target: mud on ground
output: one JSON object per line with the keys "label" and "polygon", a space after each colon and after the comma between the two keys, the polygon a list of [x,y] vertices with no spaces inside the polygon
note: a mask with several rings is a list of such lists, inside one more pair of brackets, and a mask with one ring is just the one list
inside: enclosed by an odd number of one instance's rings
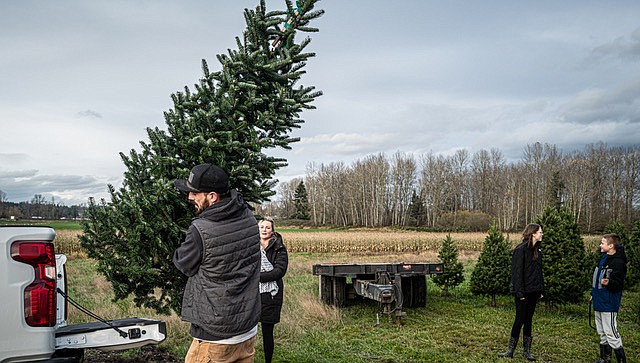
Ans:
{"label": "mud on ground", "polygon": [[84,359],[84,363],[165,363],[180,363],[184,361],[176,357],[171,353],[165,350],[160,349],[155,345],[140,347],[138,354],[133,357],[130,356],[131,352],[125,355],[126,351],[110,351],[106,352],[93,349],[85,351]]}

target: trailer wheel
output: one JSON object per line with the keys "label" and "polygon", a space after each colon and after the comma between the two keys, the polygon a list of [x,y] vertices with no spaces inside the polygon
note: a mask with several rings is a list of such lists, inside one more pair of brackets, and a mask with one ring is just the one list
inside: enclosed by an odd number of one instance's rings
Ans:
{"label": "trailer wheel", "polygon": [[413,278],[414,294],[412,302],[414,307],[425,307],[427,299],[427,281],[425,276],[416,276]]}
{"label": "trailer wheel", "polygon": [[426,288],[426,280],[425,276],[409,276],[407,277],[402,277],[403,307],[422,307],[426,306],[427,289]]}
{"label": "trailer wheel", "polygon": [[408,277],[400,277],[402,293],[403,307],[412,307],[413,290],[411,280],[413,278],[406,276]]}
{"label": "trailer wheel", "polygon": [[321,301],[328,305],[333,305],[333,279],[331,276],[319,275],[319,290]]}
{"label": "trailer wheel", "polygon": [[346,277],[333,277],[333,304],[338,307],[342,307],[345,306],[346,298],[346,290],[347,286],[346,281]]}

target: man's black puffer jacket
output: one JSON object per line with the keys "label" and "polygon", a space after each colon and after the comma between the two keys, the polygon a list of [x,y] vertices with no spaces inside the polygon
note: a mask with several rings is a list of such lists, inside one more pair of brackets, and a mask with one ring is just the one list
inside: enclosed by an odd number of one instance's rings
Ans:
{"label": "man's black puffer jacket", "polygon": [[[259,232],[256,219],[246,205],[241,195],[233,190],[230,197],[207,208],[193,221],[185,242],[189,242],[190,238],[202,240],[196,244],[202,244],[202,254],[200,263],[188,280],[183,297],[182,308],[182,319],[192,323],[191,333],[194,338],[208,340],[217,340],[229,338],[249,331],[257,325],[260,315],[260,295],[259,290],[260,266],[260,255]],[[180,269],[180,264],[175,265]]]}

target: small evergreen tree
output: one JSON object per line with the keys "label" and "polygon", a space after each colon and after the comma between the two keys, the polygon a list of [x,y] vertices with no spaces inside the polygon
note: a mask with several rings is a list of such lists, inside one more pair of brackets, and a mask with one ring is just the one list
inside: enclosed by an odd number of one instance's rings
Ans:
{"label": "small evergreen tree", "polygon": [[438,257],[443,264],[444,270],[442,274],[436,275],[433,276],[433,282],[443,290],[444,297],[449,295],[449,289],[458,286],[464,282],[464,276],[463,274],[464,268],[462,263],[458,261],[458,250],[455,243],[449,233],[443,241]]}
{"label": "small evergreen tree", "polygon": [[491,306],[496,307],[496,295],[501,294],[507,294],[509,290],[511,264],[510,249],[510,243],[505,239],[503,235],[497,228],[495,220],[489,230],[487,236],[484,241],[482,250],[470,279],[470,289],[473,294],[478,295],[485,295],[491,297]]}
{"label": "small evergreen tree", "polygon": [[547,204],[556,208],[562,208],[563,204],[564,195],[566,191],[566,186],[563,180],[559,171],[555,171],[552,175],[547,190]]}
{"label": "small evergreen tree", "polygon": [[296,211],[294,217],[296,219],[307,220],[310,218],[309,213],[309,204],[307,191],[303,181],[301,181],[296,188],[294,198],[294,203]]}
{"label": "small evergreen tree", "polygon": [[415,190],[413,190],[410,204],[409,209],[409,215],[411,223],[416,226],[420,225],[423,219],[424,211],[424,204],[421,195],[417,194]]}
{"label": "small evergreen tree", "polygon": [[110,202],[89,200],[81,241],[89,256],[98,260],[98,269],[113,286],[116,300],[123,299],[133,294],[136,305],[150,307],[162,312],[179,311],[186,279],[172,264],[172,254],[184,239],[186,231],[194,214],[193,209],[172,185],[175,179],[188,177],[191,167],[203,163],[214,163],[229,173],[231,186],[241,192],[247,202],[261,203],[274,194],[272,177],[278,169],[286,165],[285,159],[268,156],[266,150],[279,147],[290,149],[289,143],[299,141],[288,134],[305,121],[299,118],[302,110],[315,108],[311,103],[322,93],[299,84],[307,60],[316,55],[305,51],[309,38],[296,42],[295,35],[300,31],[317,31],[307,25],[323,14],[323,10],[313,10],[316,0],[301,0],[294,5],[290,0],[285,0],[287,10],[267,12],[264,0],[254,10],[246,9],[244,15],[247,26],[242,36],[236,38],[237,49],[217,56],[221,69],[211,73],[206,60],[202,61],[203,78],[193,88],[172,94],[173,108],[165,113],[166,131],[157,127],[147,129],[149,142],[140,142],[141,152],[133,150],[127,155],[120,153],[126,168],[122,187],[117,190],[109,184]]}
{"label": "small evergreen tree", "polygon": [[589,287],[589,278],[592,272],[592,266],[586,266],[586,257],[584,244],[577,224],[571,212],[565,208],[547,207],[534,223],[542,225],[544,236],[541,245],[544,281],[545,287],[545,298],[548,304],[563,303],[576,303],[583,297],[584,293]]}
{"label": "small evergreen tree", "polygon": [[[637,285],[640,281],[640,219],[633,224],[631,233],[625,246],[625,252],[628,258],[627,267],[627,287],[632,287]],[[640,304],[636,305],[640,307]]]}

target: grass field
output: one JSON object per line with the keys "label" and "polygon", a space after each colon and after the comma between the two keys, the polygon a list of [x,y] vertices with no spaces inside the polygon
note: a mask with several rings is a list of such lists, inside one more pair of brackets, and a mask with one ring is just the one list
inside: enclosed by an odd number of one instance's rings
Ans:
{"label": "grass field", "polygon": [[48,226],[54,228],[56,231],[61,230],[72,230],[79,231],[83,229],[79,221],[65,220],[57,220],[53,221],[49,220],[18,220],[14,221],[8,220],[0,220],[0,226],[5,225],[18,225],[23,226],[27,225],[42,226]]}
{"label": "grass field", "polygon": [[[443,297],[435,285],[429,282],[427,307],[423,308],[409,308],[401,326],[389,324],[384,318],[379,326],[375,326],[378,307],[375,302],[363,302],[339,309],[322,304],[318,297],[318,278],[311,273],[311,265],[318,263],[429,262],[437,260],[437,247],[416,252],[378,252],[350,250],[346,252],[291,252],[289,269],[285,279],[285,302],[281,323],[276,326],[275,335],[276,343],[275,362],[381,362],[389,363],[426,362],[498,362],[496,355],[505,349],[514,313],[514,306],[511,296],[499,297],[496,309],[489,307],[489,298],[472,296],[469,292],[468,279],[479,250],[461,250],[460,259],[464,262],[467,282],[451,291],[451,296]],[[539,305],[534,320],[534,336],[533,351],[540,362],[589,362],[596,359],[598,351],[598,340],[587,319],[588,305],[586,300],[581,304],[549,309],[543,304]],[[192,339],[188,335],[188,326],[176,316],[159,316],[148,310],[136,308],[130,299],[113,303],[110,284],[95,272],[96,262],[85,258],[81,250],[77,250],[68,263],[68,272],[71,295],[99,315],[111,319],[132,316],[155,317],[167,321],[168,339],[160,345],[182,359]],[[626,292],[623,299],[623,307],[619,317],[619,327],[629,358],[629,362],[640,362],[640,327],[632,317],[633,301],[640,299],[639,292]],[[361,239],[371,244],[384,243],[398,243],[396,237],[369,234],[321,232],[310,237],[298,232],[289,233],[281,230],[290,249],[297,249],[296,243],[308,245],[314,241]],[[57,248],[77,238],[77,232],[70,231],[58,235]],[[70,316],[71,323],[92,320],[71,307]],[[260,335],[257,344],[256,362],[263,361]],[[523,361],[519,346],[516,361]],[[485,236],[479,233],[475,237],[481,243]]]}

